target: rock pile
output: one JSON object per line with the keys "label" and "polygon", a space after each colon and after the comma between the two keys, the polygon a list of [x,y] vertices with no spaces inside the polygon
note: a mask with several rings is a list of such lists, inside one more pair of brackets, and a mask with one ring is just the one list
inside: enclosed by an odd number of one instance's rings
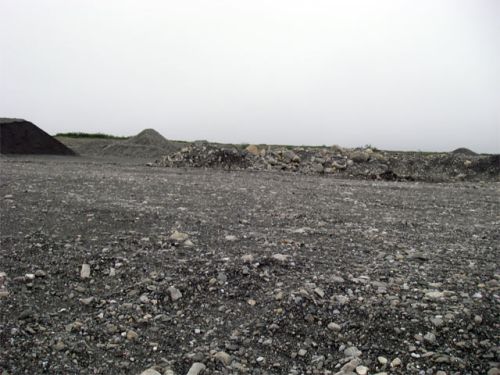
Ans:
{"label": "rock pile", "polygon": [[179,152],[166,156],[157,164],[170,167],[192,167],[232,169],[243,169],[250,168],[253,162],[252,157],[253,155],[246,151],[242,151],[235,148],[224,148],[215,146],[208,144],[196,144],[183,148]]}
{"label": "rock pile", "polygon": [[178,152],[165,156],[156,165],[171,167],[193,167],[231,169],[276,170],[298,172],[309,174],[317,174],[338,175],[344,177],[348,177],[394,181],[408,180],[437,181],[470,180],[482,179],[493,180],[498,180],[500,173],[500,160],[498,155],[474,155],[470,153],[439,153],[395,152],[381,151],[370,148],[346,149],[336,146],[322,148],[306,147],[286,148],[269,147],[259,149],[256,145],[251,145],[242,150],[236,147],[224,147],[207,143],[189,145]]}

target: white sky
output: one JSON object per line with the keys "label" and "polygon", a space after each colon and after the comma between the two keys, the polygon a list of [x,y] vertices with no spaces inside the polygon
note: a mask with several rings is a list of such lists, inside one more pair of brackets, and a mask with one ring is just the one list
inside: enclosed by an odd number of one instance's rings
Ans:
{"label": "white sky", "polygon": [[168,138],[187,140],[205,139],[232,143],[335,144],[354,147],[369,144],[386,149],[449,150],[462,146],[481,152],[500,152],[500,0],[494,0],[219,0],[104,0],[0,0],[0,117],[18,117],[30,120],[51,134],[66,131],[104,132],[120,135],[132,135],[145,128],[154,128]]}

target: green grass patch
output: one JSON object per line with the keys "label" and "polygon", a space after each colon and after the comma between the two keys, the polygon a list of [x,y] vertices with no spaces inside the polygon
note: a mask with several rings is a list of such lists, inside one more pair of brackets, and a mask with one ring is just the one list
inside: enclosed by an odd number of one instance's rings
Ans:
{"label": "green grass patch", "polygon": [[58,137],[79,138],[105,139],[113,139],[122,140],[127,139],[130,137],[116,136],[103,133],[95,133],[73,132],[68,132],[66,133],[58,133],[54,136]]}

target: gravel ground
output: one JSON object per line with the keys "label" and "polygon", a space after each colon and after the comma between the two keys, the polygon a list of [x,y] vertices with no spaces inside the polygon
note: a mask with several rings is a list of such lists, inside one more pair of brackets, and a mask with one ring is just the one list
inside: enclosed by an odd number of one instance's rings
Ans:
{"label": "gravel ground", "polygon": [[148,374],[193,374],[205,367],[204,374],[499,374],[499,302],[500,184],[493,182],[428,183],[348,180],[283,172],[222,171],[198,169],[152,168],[126,163],[108,163],[94,159],[63,157],[0,157],[1,248],[0,253],[0,368],[1,374],[139,374],[149,368]]}

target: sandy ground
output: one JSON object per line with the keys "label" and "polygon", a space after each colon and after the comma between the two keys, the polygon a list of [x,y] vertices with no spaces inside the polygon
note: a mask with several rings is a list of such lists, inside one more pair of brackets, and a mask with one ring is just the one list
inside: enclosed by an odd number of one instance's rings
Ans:
{"label": "sandy ground", "polygon": [[12,374],[138,374],[151,367],[162,374],[185,374],[195,362],[206,366],[205,374],[348,374],[355,373],[431,374],[494,374],[499,361],[499,290],[500,196],[498,183],[460,182],[449,184],[347,180],[282,172],[224,171],[146,167],[140,162],[69,157],[4,157],[0,159],[0,197],[1,221],[0,279],[0,372]]}

